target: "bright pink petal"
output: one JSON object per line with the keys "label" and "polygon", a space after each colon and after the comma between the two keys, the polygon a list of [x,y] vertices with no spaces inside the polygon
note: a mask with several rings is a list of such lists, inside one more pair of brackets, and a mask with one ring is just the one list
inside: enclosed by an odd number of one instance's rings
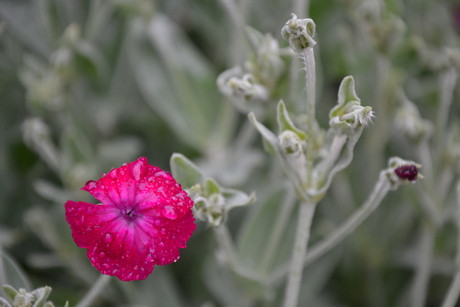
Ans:
{"label": "bright pink petal", "polygon": [[66,218],[71,228],[73,237],[78,247],[87,248],[87,255],[94,267],[104,274],[115,276],[125,281],[144,279],[152,272],[155,264],[168,264],[179,260],[179,248],[185,248],[186,244],[196,227],[191,209],[193,202],[169,173],[148,164],[146,158],[142,157],[137,160],[112,170],[97,181],[88,181],[83,190],[87,191],[103,203],[98,205],[81,202],[68,201],[65,206],[66,210]]}

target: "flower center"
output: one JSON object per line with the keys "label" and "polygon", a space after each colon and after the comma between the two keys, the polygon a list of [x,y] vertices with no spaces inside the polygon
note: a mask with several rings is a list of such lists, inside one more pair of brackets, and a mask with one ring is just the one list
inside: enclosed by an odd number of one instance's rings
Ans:
{"label": "flower center", "polygon": [[138,215],[134,207],[128,207],[121,210],[121,212],[122,216],[127,220],[131,221],[135,219]]}

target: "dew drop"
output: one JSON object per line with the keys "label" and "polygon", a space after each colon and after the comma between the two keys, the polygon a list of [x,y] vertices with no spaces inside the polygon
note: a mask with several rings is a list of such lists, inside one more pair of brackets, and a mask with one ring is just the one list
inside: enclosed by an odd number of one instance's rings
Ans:
{"label": "dew drop", "polygon": [[163,263],[167,260],[165,258],[161,258],[161,262]]}
{"label": "dew drop", "polygon": [[161,225],[161,221],[158,219],[157,220],[156,219],[154,223],[156,226],[160,226]]}
{"label": "dew drop", "polygon": [[134,270],[138,270],[139,268],[137,264],[134,268]]}
{"label": "dew drop", "polygon": [[94,192],[94,197],[98,199],[102,198],[103,196],[103,192],[101,191],[98,191]]}
{"label": "dew drop", "polygon": [[112,272],[112,274],[115,274],[118,270],[119,269],[114,269]]}
{"label": "dew drop", "polygon": [[147,183],[144,181],[143,181],[138,184],[138,188],[139,190],[143,190],[147,187]]}
{"label": "dew drop", "polygon": [[172,176],[168,173],[164,171],[160,171],[154,174],[156,175],[154,176],[158,177],[168,180],[173,180]]}
{"label": "dew drop", "polygon": [[166,232],[165,228],[161,228],[161,234],[164,235],[166,234]]}
{"label": "dew drop", "polygon": [[154,260],[152,254],[149,253],[146,258],[146,261],[149,262],[153,262]]}
{"label": "dew drop", "polygon": [[97,183],[95,181],[91,180],[89,181],[85,184],[85,189],[92,190],[97,187]]}
{"label": "dew drop", "polygon": [[129,273],[127,277],[129,279],[131,279],[133,274],[131,273]]}
{"label": "dew drop", "polygon": [[164,247],[164,242],[162,241],[160,241],[159,244],[160,247]]}
{"label": "dew drop", "polygon": [[81,218],[81,223],[84,224],[85,222],[85,216],[83,215],[82,214],[80,220]]}
{"label": "dew drop", "polygon": [[109,268],[110,267],[109,264],[105,263],[102,265],[104,268]]}
{"label": "dew drop", "polygon": [[117,169],[113,169],[109,172],[109,176],[113,179],[116,179],[118,175],[118,171]]}
{"label": "dew drop", "polygon": [[173,220],[177,218],[178,216],[178,215],[175,208],[169,205],[167,205],[163,207],[162,212],[163,216],[166,218]]}
{"label": "dew drop", "polygon": [[111,234],[110,233],[106,233],[104,238],[105,242],[110,243],[113,239]]}
{"label": "dew drop", "polygon": [[105,253],[104,252],[100,252],[99,256],[101,257],[105,257]]}
{"label": "dew drop", "polygon": [[138,181],[140,180],[141,174],[141,168],[144,164],[144,161],[140,159],[136,160],[138,161],[133,162],[132,166],[132,170],[131,170],[135,180]]}

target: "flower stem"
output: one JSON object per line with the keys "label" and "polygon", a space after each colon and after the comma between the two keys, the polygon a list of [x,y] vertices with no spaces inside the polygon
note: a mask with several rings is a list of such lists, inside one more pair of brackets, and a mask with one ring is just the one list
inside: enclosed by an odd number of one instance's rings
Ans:
{"label": "flower stem", "polygon": [[443,302],[442,307],[454,307],[457,303],[460,292],[460,180],[457,185],[456,191],[457,197],[457,232],[458,230],[457,239],[457,244],[456,267],[456,273]]}
{"label": "flower stem", "polygon": [[417,262],[416,271],[412,286],[411,293],[411,307],[423,307],[425,303],[427,291],[431,269],[431,265],[433,253],[433,249],[435,234],[435,232],[432,225],[424,224],[421,235],[420,249],[419,253],[420,257]]}
{"label": "flower stem", "polygon": [[300,210],[298,218],[297,227],[293,249],[287,285],[286,287],[283,307],[293,307],[297,306],[298,299],[303,273],[303,261],[307,248],[308,240],[309,242],[311,224],[315,209],[316,204],[311,202],[303,202],[300,206]]}
{"label": "flower stem", "polygon": [[224,253],[227,261],[230,265],[232,267],[234,266],[235,262],[236,254],[236,250],[231,238],[229,231],[226,225],[222,223],[222,225],[213,228],[216,239],[219,246]]}
{"label": "flower stem", "polygon": [[286,196],[281,204],[278,216],[270,234],[270,238],[262,256],[260,264],[260,270],[262,274],[266,274],[269,270],[275,256],[276,252],[280,245],[280,241],[282,240],[284,232],[289,221],[292,211],[295,207],[296,200],[294,191],[293,187],[289,187],[286,191]]}
{"label": "flower stem", "polygon": [[293,11],[296,15],[303,16],[308,16],[309,14],[309,0],[293,0],[292,13]]}
{"label": "flower stem", "polygon": [[309,47],[304,50],[303,54],[305,62],[306,76],[306,91],[307,113],[307,131],[308,135],[307,142],[307,187],[311,187],[313,183],[313,169],[314,155],[315,151],[313,150],[315,137],[314,133],[314,129],[316,120],[315,115],[316,89],[316,80],[315,61],[313,47]]}
{"label": "flower stem", "polygon": [[[306,255],[303,261],[303,266],[307,266],[329,251],[340,243],[368,218],[373,211],[379,206],[383,199],[390,190],[390,183],[385,176],[381,175],[374,187],[373,191],[364,204],[360,208],[332,233],[319,243],[313,246],[309,252]],[[286,265],[279,268],[273,275],[271,282],[276,283],[280,281],[287,274],[288,270],[287,265]]]}
{"label": "flower stem", "polygon": [[87,307],[92,306],[94,302],[100,294],[101,294],[111,278],[111,276],[101,274],[97,281],[96,282],[92,287],[90,290],[76,306],[77,307]]}

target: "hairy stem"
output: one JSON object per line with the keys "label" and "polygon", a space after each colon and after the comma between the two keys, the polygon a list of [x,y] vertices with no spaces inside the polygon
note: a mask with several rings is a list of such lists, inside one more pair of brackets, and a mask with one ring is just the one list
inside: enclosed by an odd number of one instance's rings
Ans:
{"label": "hairy stem", "polygon": [[457,303],[460,292],[460,180],[457,185],[456,191],[457,201],[457,232],[458,230],[457,239],[457,244],[456,267],[456,273],[445,297],[443,302],[442,307],[454,307]]}
{"label": "hairy stem", "polygon": [[427,289],[429,282],[433,252],[433,248],[435,235],[435,231],[431,225],[425,224],[422,229],[420,247],[419,254],[419,258],[416,267],[416,271],[412,286],[411,293],[411,307],[424,307],[427,293]]}
{"label": "hairy stem", "polygon": [[286,194],[282,203],[280,207],[279,214],[274,225],[272,230],[270,234],[270,238],[263,254],[260,265],[261,271],[264,274],[268,272],[271,264],[276,253],[276,249],[280,247],[280,241],[282,240],[283,234],[289,221],[295,202],[295,195],[292,187],[287,189]]}
{"label": "hairy stem", "polygon": [[[386,176],[381,175],[374,188],[371,194],[363,205],[351,216],[321,242],[314,245],[306,255],[303,261],[303,265],[306,266],[310,264],[322,256],[336,246],[360,226],[380,204],[390,190],[390,184]],[[288,270],[287,264],[277,270],[273,275],[271,282],[276,283],[280,282],[283,277],[287,274]]]}
{"label": "hairy stem", "polygon": [[301,17],[306,16],[304,17],[308,17],[309,13],[309,0],[293,0],[292,12]]}
{"label": "hairy stem", "polygon": [[300,206],[300,210],[297,223],[297,227],[293,249],[290,266],[287,285],[286,287],[283,307],[296,307],[297,305],[303,272],[303,260],[306,252],[309,239],[312,220],[316,205],[315,203],[307,202],[303,202]]}
{"label": "hairy stem", "polygon": [[314,131],[315,124],[316,120],[315,115],[316,91],[316,82],[315,61],[313,47],[309,47],[304,50],[303,54],[305,62],[306,76],[306,91],[307,113],[307,131],[308,135],[307,142],[307,187],[311,187],[313,183],[313,171],[314,153],[313,146],[315,138]]}

